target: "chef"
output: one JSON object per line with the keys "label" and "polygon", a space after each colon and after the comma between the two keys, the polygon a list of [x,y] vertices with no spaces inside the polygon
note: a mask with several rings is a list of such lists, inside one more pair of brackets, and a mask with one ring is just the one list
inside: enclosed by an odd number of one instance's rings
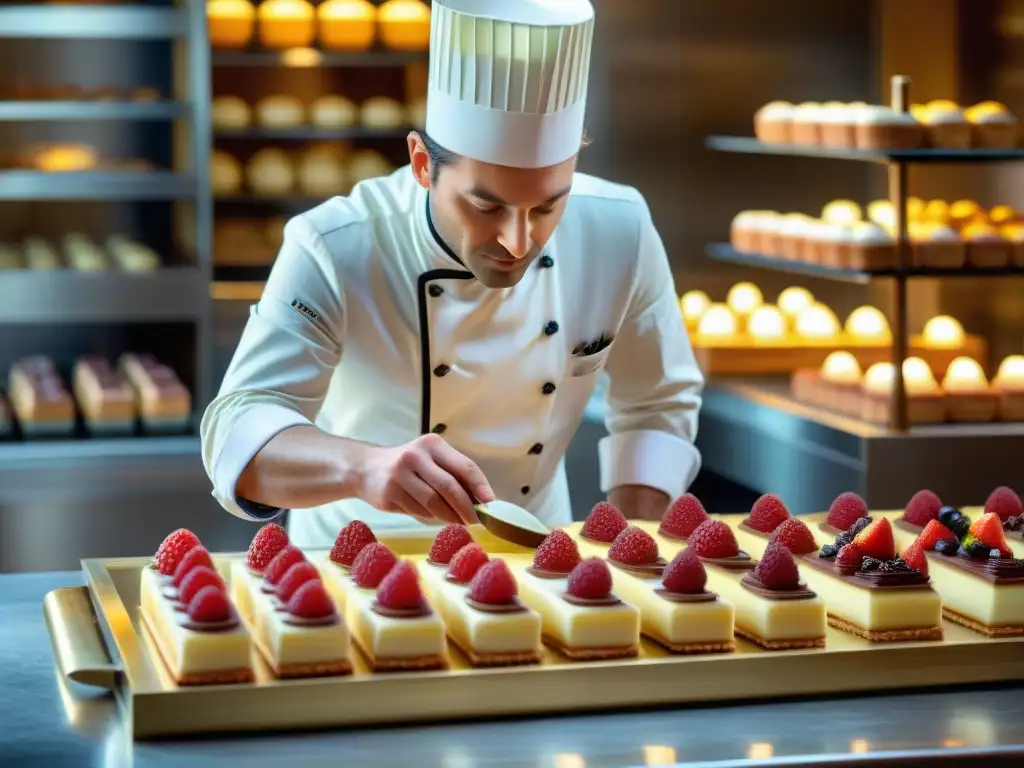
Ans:
{"label": "chef", "polygon": [[218,396],[208,407],[201,426],[203,460],[220,504],[245,520],[266,521],[288,509],[291,540],[301,547],[329,547],[344,524],[358,518],[377,530],[475,519],[472,504],[500,499],[522,506],[548,525],[571,522],[564,456],[600,376],[607,374],[607,435],[598,446],[601,488],[627,516],[655,518],[693,481],[701,462],[694,444],[703,383],[681,318],[666,253],[643,197],[636,190],[574,172],[581,147],[594,21],[590,0],[433,0],[426,131],[408,136],[410,164],[387,177],[371,179],[291,220],[262,297],[251,314]]}

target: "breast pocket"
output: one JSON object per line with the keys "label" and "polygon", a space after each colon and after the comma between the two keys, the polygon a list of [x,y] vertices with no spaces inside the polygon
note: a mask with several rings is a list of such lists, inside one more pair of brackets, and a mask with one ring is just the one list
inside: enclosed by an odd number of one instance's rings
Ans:
{"label": "breast pocket", "polygon": [[593,355],[579,356],[575,355],[571,357],[567,366],[567,372],[570,379],[591,379],[597,374],[603,371],[611,350],[611,346]]}

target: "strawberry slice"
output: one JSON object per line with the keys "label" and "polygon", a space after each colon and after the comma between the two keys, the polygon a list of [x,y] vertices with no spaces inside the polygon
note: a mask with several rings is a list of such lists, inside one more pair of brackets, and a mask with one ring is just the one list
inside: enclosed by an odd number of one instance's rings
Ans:
{"label": "strawberry slice", "polygon": [[292,565],[285,573],[277,586],[277,596],[281,602],[286,604],[298,589],[302,585],[308,581],[320,579],[320,574],[316,567],[308,561],[302,561]]}
{"label": "strawberry slice", "polygon": [[466,546],[461,549],[453,556],[449,565],[448,575],[451,580],[457,583],[464,584],[469,583],[481,567],[489,561],[489,557],[480,545],[475,543]]}
{"label": "strawberry slice", "polygon": [[397,556],[384,544],[378,542],[364,547],[357,557],[352,567],[352,577],[357,586],[365,588],[377,588],[381,582],[397,562]]}
{"label": "strawberry slice", "polygon": [[879,518],[871,523],[854,538],[853,542],[864,557],[869,557],[884,561],[895,559],[896,551],[893,533],[888,518]]}
{"label": "strawberry slice", "polygon": [[173,576],[180,562],[189,551],[201,543],[196,535],[187,529],[180,528],[168,535],[160,545],[154,557],[153,568],[159,573],[169,576]]}
{"label": "strawberry slice", "polygon": [[1006,544],[1002,523],[997,513],[986,513],[971,524],[964,548],[970,553],[972,548],[969,539],[973,539],[990,551],[998,549],[1001,557],[1011,557],[1012,553]]}
{"label": "strawberry slice", "polygon": [[377,603],[384,608],[401,611],[418,609],[423,606],[424,600],[415,566],[410,561],[399,561],[382,581],[377,589],[376,596]]}
{"label": "strawberry slice", "polygon": [[215,586],[206,586],[199,590],[187,605],[186,612],[190,619],[197,623],[218,623],[226,621],[231,617],[231,609],[229,601],[225,592]]}
{"label": "strawberry slice", "polygon": [[199,591],[206,587],[214,587],[226,592],[226,586],[223,580],[214,569],[204,566],[198,566],[190,571],[184,578],[178,590],[178,598],[181,603],[188,605]]}
{"label": "strawberry slice", "polygon": [[844,492],[835,499],[829,509],[826,522],[840,531],[846,531],[860,518],[870,516],[866,503],[858,494],[851,492]]}
{"label": "strawberry slice", "polygon": [[270,562],[267,567],[264,574],[264,578],[267,583],[272,586],[276,586],[292,565],[305,560],[305,557],[301,550],[293,545],[289,544],[280,550]]}
{"label": "strawberry slice", "polygon": [[902,553],[902,559],[910,568],[924,575],[928,575],[928,563],[923,549],[920,540],[916,540]]}
{"label": "strawberry slice", "polygon": [[922,550],[934,550],[938,541],[957,541],[955,534],[937,520],[930,520],[922,532],[918,537],[916,541],[921,545]]}
{"label": "strawberry slice", "polygon": [[429,551],[429,558],[431,562],[442,565],[449,564],[453,556],[463,547],[473,542],[472,536],[464,526],[452,523],[443,528],[435,537]]}
{"label": "strawberry slice", "polygon": [[799,572],[793,556],[785,546],[776,542],[769,544],[762,558],[755,568],[755,575],[758,579],[767,589],[777,591],[796,589],[799,585]]}
{"label": "strawberry slice", "polygon": [[330,553],[331,561],[346,567],[352,566],[357,556],[363,548],[378,541],[368,525],[359,520],[354,520],[344,526],[337,537]]}
{"label": "strawberry slice", "polygon": [[323,619],[336,613],[335,605],[321,581],[317,580],[310,580],[300,586],[288,601],[286,608],[287,612],[293,616],[304,619]]}
{"label": "strawberry slice", "polygon": [[695,530],[688,539],[689,546],[699,557],[715,559],[734,557],[739,553],[738,544],[731,528],[721,520],[713,519],[708,519]]}
{"label": "strawberry slice", "polygon": [[259,529],[251,542],[247,555],[247,564],[250,570],[262,574],[272,560],[283,548],[289,544],[289,538],[284,528],[277,523],[269,523]]}

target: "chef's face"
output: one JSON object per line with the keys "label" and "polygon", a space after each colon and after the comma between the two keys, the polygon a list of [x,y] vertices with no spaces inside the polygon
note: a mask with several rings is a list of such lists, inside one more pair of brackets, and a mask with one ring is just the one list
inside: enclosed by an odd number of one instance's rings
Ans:
{"label": "chef's face", "polygon": [[431,191],[431,211],[434,225],[438,233],[480,282],[491,288],[504,288],[517,284],[548,241],[563,214],[572,183],[576,157],[557,165],[538,169],[523,169],[494,165],[462,157],[442,166],[432,179],[429,157],[421,139],[413,133],[409,141],[412,170],[418,182]]}

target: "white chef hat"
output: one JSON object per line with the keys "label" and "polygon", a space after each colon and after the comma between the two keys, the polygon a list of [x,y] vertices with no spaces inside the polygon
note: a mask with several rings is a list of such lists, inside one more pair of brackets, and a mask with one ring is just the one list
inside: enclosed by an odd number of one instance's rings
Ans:
{"label": "white chef hat", "polygon": [[589,0],[433,0],[426,131],[431,138],[449,151],[488,163],[523,168],[545,167],[563,162],[578,152],[583,138],[585,109],[595,13]]}

